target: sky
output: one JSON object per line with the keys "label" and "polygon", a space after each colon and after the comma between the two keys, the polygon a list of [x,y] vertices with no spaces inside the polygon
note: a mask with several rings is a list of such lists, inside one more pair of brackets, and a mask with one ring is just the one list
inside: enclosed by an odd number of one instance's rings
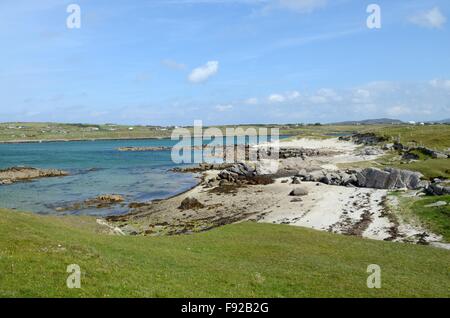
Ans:
{"label": "sky", "polygon": [[[192,125],[194,120],[203,120],[204,124],[332,122],[386,117],[418,121],[438,120],[450,117],[450,0],[134,0],[0,0],[0,121],[37,121],[166,125]],[[376,3],[381,11],[381,28],[367,28],[367,6]],[[71,3],[80,7],[80,28],[69,28],[67,22],[73,11],[66,12]]]}

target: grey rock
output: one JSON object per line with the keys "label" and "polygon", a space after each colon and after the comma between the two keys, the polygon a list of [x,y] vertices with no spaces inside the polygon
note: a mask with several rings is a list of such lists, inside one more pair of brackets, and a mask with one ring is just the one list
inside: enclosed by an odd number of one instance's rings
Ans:
{"label": "grey rock", "polygon": [[402,159],[407,160],[418,160],[420,159],[419,155],[409,152],[405,152],[402,156]]}
{"label": "grey rock", "polygon": [[426,187],[427,183],[422,180],[423,175],[419,173],[406,170],[402,170],[394,168],[387,168],[383,170],[375,168],[366,168],[356,173],[357,181],[357,185],[360,187],[380,189],[414,189],[414,190]]}
{"label": "grey rock", "polygon": [[120,228],[120,229],[123,234],[128,235],[138,235],[139,233],[139,231],[137,229],[130,225],[126,225]]}
{"label": "grey rock", "polygon": [[430,184],[426,189],[426,193],[432,195],[445,195],[450,194],[450,185],[448,185],[441,183],[432,183],[434,184]]}
{"label": "grey rock", "polygon": [[426,205],[424,206],[426,207],[437,207],[446,206],[447,204],[447,202],[443,201],[439,201],[432,204]]}
{"label": "grey rock", "polygon": [[292,184],[301,184],[301,181],[299,177],[294,176],[292,179]]}
{"label": "grey rock", "polygon": [[309,192],[308,191],[306,188],[298,187],[294,189],[290,192],[290,194],[288,195],[293,196],[304,196],[308,195]]}
{"label": "grey rock", "polygon": [[179,207],[179,209],[184,210],[190,210],[202,208],[205,206],[196,199],[197,198],[187,197],[181,203]]}
{"label": "grey rock", "polygon": [[362,155],[370,156],[374,155],[378,155],[383,154],[383,150],[379,149],[381,148],[373,147],[367,147],[360,151],[361,156]]}

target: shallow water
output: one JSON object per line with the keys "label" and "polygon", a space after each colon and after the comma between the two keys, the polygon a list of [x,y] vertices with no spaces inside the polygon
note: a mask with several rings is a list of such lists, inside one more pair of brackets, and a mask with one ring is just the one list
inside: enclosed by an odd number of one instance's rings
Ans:
{"label": "shallow water", "polygon": [[[39,168],[51,168],[67,170],[71,175],[67,177],[38,179],[30,182],[22,182],[6,186],[0,186],[0,207],[12,208],[46,214],[57,213],[54,208],[95,197],[101,194],[120,194],[125,196],[127,202],[139,202],[163,198],[185,191],[196,184],[197,180],[190,174],[173,173],[168,170],[176,166],[172,161],[170,151],[140,152],[120,152],[115,148],[127,146],[171,146],[176,143],[168,139],[159,140],[127,140],[64,142],[19,144],[6,144],[0,145],[0,169],[13,166],[27,166]],[[94,209],[69,212],[75,214],[101,215],[122,213],[127,211],[126,206],[117,206],[107,209]]]}
{"label": "shallow water", "polygon": [[[198,181],[193,174],[175,173],[169,170],[179,165],[172,162],[170,151],[133,152],[121,152],[116,149],[122,147],[141,147],[174,146],[176,142],[169,139],[149,139],[147,140],[123,140],[34,143],[22,144],[0,144],[0,169],[15,166],[26,166],[40,168],[48,168],[61,169],[69,172],[71,176],[54,178],[46,178],[0,186],[0,207],[34,212],[44,214],[63,214],[54,210],[58,207],[62,207],[96,197],[101,194],[119,194],[125,196],[126,202],[142,202],[165,198],[187,190],[195,185]],[[65,212],[65,214],[106,215],[126,213],[128,209],[126,205],[119,205],[105,209],[87,209]]]}

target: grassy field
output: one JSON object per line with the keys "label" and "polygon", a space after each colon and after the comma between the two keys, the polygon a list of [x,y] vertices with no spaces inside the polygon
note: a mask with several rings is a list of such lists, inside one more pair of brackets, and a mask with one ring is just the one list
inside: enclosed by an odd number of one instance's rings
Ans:
{"label": "grassy field", "polygon": [[[11,141],[38,141],[61,140],[100,139],[121,139],[144,138],[165,138],[170,137],[174,127],[140,126],[128,126],[107,124],[103,125],[87,124],[70,124],[48,123],[0,123],[0,142]],[[237,126],[216,126],[224,132],[226,128],[241,128],[244,130],[251,128],[258,130],[260,128],[278,128],[280,135],[298,135],[311,137],[324,138],[353,133],[356,126],[325,126],[307,125],[303,126],[295,125],[241,125]],[[192,131],[192,127],[187,129]]]}
{"label": "grassy field", "polygon": [[423,146],[438,150],[448,150],[450,147],[450,125],[427,125],[423,126],[401,125],[392,125],[386,126],[375,125],[373,126],[366,126],[360,131],[365,132],[372,132],[382,136],[388,137],[392,141],[397,141],[405,145],[414,146]]}
{"label": "grassy field", "polygon": [[[381,136],[387,137],[388,142],[398,141],[409,146],[424,146],[435,150],[446,151],[450,148],[450,125],[430,125],[422,126],[400,125],[374,125],[370,126],[362,126],[358,130],[359,133],[371,132]],[[450,159],[434,159],[422,153],[411,151],[419,156],[419,160],[408,163],[405,162],[397,152],[393,151],[376,160],[352,164],[344,164],[340,165],[341,168],[392,167],[396,167],[401,169],[421,172],[426,179],[441,178],[450,178]]]}
{"label": "grassy field", "polygon": [[[141,126],[105,124],[101,125],[91,124],[33,123],[0,123],[0,141],[29,141],[96,139],[156,138],[170,137],[173,127]],[[217,126],[223,131],[227,128],[240,128],[244,129],[251,128],[278,128],[281,135],[288,135],[319,138],[328,138],[357,133],[371,132],[388,137],[391,141],[398,140],[404,144],[425,145],[432,148],[444,150],[450,148],[450,125],[431,125],[423,126],[401,125],[297,125],[293,124],[281,125],[250,125],[228,126]]]}
{"label": "grassy field", "polygon": [[401,160],[400,156],[393,154],[388,154],[372,161],[365,161],[353,163],[348,163],[338,164],[338,167],[342,169],[347,169],[364,168],[373,167],[382,169],[389,167],[394,167],[405,170],[417,171],[423,174],[425,179],[430,180],[438,178],[450,179],[450,159],[428,159],[406,163]]}
{"label": "grassy field", "polygon": [[[399,212],[404,219],[409,223],[417,223],[437,234],[442,235],[445,241],[450,243],[450,195],[442,196],[433,196],[416,198],[406,197],[398,196],[400,204],[400,210]],[[436,207],[428,206],[441,201],[446,202],[448,205]]]}
{"label": "grassy field", "polygon": [[68,140],[91,139],[118,139],[141,138],[149,138],[170,137],[171,130],[166,128],[151,126],[127,126],[111,125],[77,124],[40,123],[39,123],[0,123],[0,142],[11,141],[27,141]]}
{"label": "grassy field", "polygon": [[429,160],[424,160],[401,164],[402,163],[397,163],[393,165],[399,168],[407,170],[418,171],[422,173],[427,179],[439,178],[443,178],[450,179],[450,159],[427,159]]}
{"label": "grassy field", "polygon": [[[93,219],[80,217],[48,217],[0,210],[0,297],[26,296],[86,297],[250,297],[450,297],[450,251],[428,247],[367,240],[281,225],[245,223],[222,227],[211,231],[194,235],[155,238],[147,237],[117,237],[97,233],[97,227]],[[82,270],[81,289],[67,289],[66,284],[66,267],[70,264],[79,264]],[[366,271],[369,264],[381,265],[382,289],[367,289],[366,282],[368,275]]]}

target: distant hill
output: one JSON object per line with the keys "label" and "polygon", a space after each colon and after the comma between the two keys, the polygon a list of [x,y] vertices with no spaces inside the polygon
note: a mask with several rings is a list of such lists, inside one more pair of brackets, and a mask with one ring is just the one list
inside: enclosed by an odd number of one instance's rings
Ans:
{"label": "distant hill", "polygon": [[346,121],[342,122],[332,123],[332,125],[370,125],[389,124],[403,124],[404,122],[400,120],[394,119],[385,118],[382,118],[378,119],[371,119],[356,121]]}

